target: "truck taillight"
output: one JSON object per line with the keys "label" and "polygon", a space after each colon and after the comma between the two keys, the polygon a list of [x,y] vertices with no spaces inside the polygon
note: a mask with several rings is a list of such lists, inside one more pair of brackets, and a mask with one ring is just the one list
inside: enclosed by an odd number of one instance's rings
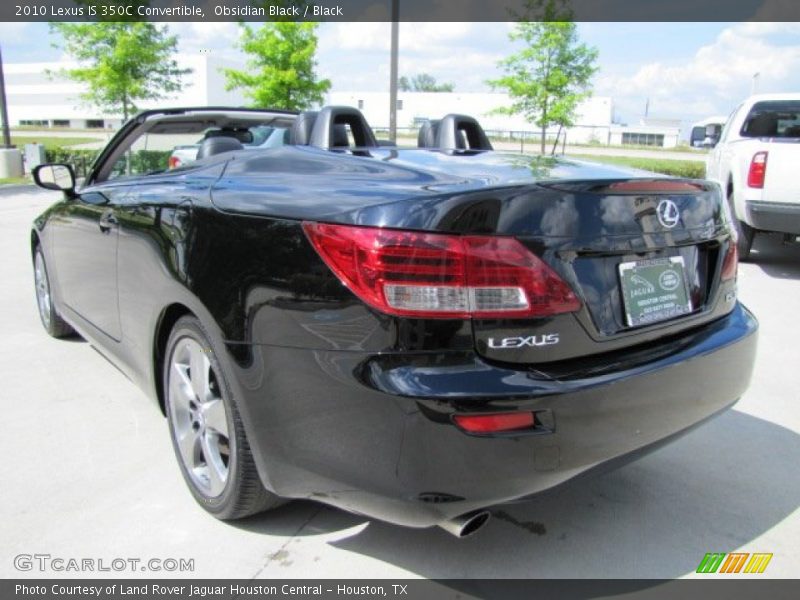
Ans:
{"label": "truck taillight", "polygon": [[364,302],[387,314],[421,318],[514,318],[539,317],[577,311],[581,305],[573,291],[552,269],[515,239],[509,237],[448,235],[378,228],[305,222],[303,226],[307,236],[320,256],[342,282]]}
{"label": "truck taillight", "polygon": [[177,168],[181,166],[182,162],[179,157],[175,156],[170,156],[168,160],[168,167],[169,169],[173,169]]}
{"label": "truck taillight", "polygon": [[762,151],[754,154],[750,164],[747,181],[748,187],[760,189],[764,187],[767,166],[768,152]]}

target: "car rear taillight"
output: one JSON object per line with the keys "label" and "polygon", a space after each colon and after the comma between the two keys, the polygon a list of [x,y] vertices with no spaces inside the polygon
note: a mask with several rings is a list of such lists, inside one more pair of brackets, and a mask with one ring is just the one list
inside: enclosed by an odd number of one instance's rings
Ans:
{"label": "car rear taillight", "polygon": [[173,169],[177,168],[181,166],[182,162],[179,157],[175,156],[170,156],[168,160],[168,167],[169,169]]}
{"label": "car rear taillight", "polygon": [[721,274],[722,281],[728,281],[736,278],[738,265],[738,250],[737,245],[732,239],[728,247],[723,263]]}
{"label": "car rear taillight", "polygon": [[570,287],[549,267],[513,237],[461,236],[306,222],[303,227],[314,248],[339,279],[363,301],[384,313],[400,316],[434,318],[501,318],[540,317],[579,310],[580,303]]}
{"label": "car rear taillight", "polygon": [[768,152],[762,151],[754,154],[750,164],[748,175],[747,183],[749,187],[760,189],[764,187],[767,166]]}
{"label": "car rear taillight", "polygon": [[475,415],[459,414],[453,416],[453,420],[458,427],[469,433],[482,434],[506,432],[532,428],[535,424],[535,417],[533,412],[518,412],[515,413],[479,414]]}

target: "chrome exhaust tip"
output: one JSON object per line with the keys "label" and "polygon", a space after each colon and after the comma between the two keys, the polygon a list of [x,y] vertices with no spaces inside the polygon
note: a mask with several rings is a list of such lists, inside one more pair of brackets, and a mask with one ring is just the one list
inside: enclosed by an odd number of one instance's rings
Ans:
{"label": "chrome exhaust tip", "polygon": [[488,521],[491,515],[490,511],[482,510],[478,510],[457,517],[439,524],[441,528],[458,538],[465,538],[471,536],[484,526]]}

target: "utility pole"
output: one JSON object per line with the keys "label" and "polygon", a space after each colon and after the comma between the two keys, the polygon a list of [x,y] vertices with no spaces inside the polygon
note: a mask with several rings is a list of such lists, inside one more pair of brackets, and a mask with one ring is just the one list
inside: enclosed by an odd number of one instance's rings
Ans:
{"label": "utility pole", "polygon": [[8,120],[5,87],[3,68],[2,53],[0,48],[0,118],[2,121],[2,139],[3,143],[0,147],[5,148],[11,148],[10,133]]}
{"label": "utility pole", "polygon": [[2,58],[2,54],[0,52],[0,119],[2,119],[2,144],[0,144],[0,179],[22,177],[24,172],[21,152],[13,146],[11,144],[5,89]]}
{"label": "utility pole", "polygon": [[399,14],[399,0],[392,0],[391,16],[392,20],[391,27],[391,45],[390,68],[390,101],[389,124],[389,137],[392,142],[396,144],[397,126],[398,65]]}

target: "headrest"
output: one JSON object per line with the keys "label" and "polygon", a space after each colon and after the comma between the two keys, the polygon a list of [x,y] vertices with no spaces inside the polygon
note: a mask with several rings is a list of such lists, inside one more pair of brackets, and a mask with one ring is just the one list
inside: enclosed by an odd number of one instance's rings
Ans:
{"label": "headrest", "polygon": [[418,136],[418,148],[436,148],[437,146],[436,137],[439,121],[437,120],[428,120],[421,125]]}
{"label": "headrest", "polygon": [[771,137],[777,135],[778,120],[777,116],[773,113],[768,112],[759,114],[748,122],[746,131],[750,136],[757,137]]}
{"label": "headrest", "polygon": [[233,137],[210,137],[203,140],[197,154],[197,160],[219,154],[232,151],[243,150],[243,144]]}
{"label": "headrest", "polygon": [[467,115],[448,114],[440,121],[436,137],[437,141],[436,146],[443,149],[463,149],[468,148],[472,150],[492,150],[493,148],[484,131],[476,119]]}
{"label": "headrest", "polygon": [[311,135],[309,145],[329,149],[337,146],[336,141],[336,127],[348,125],[356,147],[362,148],[377,147],[378,145],[372,130],[361,112],[355,108],[342,106],[327,106],[319,111]]}
{"label": "headrest", "polygon": [[333,130],[333,147],[349,147],[349,141],[345,124],[335,124]]}
{"label": "headrest", "polygon": [[482,128],[476,119],[463,115],[450,114],[439,120],[430,120],[423,123],[420,128],[418,136],[418,148],[435,148],[447,150],[493,150],[492,146]]}
{"label": "headrest", "polygon": [[800,125],[797,125],[786,128],[784,131],[783,134],[784,137],[800,137]]}
{"label": "headrest", "polygon": [[295,120],[290,131],[289,138],[289,143],[293,145],[310,145],[312,131],[318,115],[317,111],[306,111],[298,115]]}
{"label": "headrest", "polygon": [[233,138],[244,144],[251,143],[253,140],[253,134],[248,128],[233,128],[231,129],[213,129],[206,132],[204,136],[204,139],[215,137],[226,137]]}
{"label": "headrest", "polygon": [[457,129],[455,133],[456,133],[456,149],[466,149],[468,148],[465,134],[463,129]]}

